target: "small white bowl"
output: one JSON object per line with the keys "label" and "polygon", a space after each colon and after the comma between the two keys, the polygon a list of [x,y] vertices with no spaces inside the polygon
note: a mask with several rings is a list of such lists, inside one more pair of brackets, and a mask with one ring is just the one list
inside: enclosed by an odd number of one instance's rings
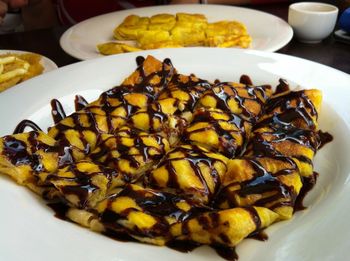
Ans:
{"label": "small white bowl", "polygon": [[288,22],[292,27],[296,36],[301,42],[310,43],[316,43],[321,42],[325,38],[330,35],[334,28],[336,23],[338,12],[338,8],[335,6],[329,4],[313,2],[299,2],[301,3],[296,3],[289,6]]}

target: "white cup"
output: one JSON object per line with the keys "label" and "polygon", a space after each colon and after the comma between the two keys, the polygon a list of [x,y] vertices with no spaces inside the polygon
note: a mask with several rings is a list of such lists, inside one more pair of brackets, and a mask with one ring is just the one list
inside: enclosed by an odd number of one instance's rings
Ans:
{"label": "white cup", "polygon": [[296,3],[289,6],[288,22],[292,27],[296,36],[301,42],[310,43],[318,43],[331,34],[334,29],[336,23],[338,11],[337,7],[329,4],[312,2],[299,2],[301,3]]}

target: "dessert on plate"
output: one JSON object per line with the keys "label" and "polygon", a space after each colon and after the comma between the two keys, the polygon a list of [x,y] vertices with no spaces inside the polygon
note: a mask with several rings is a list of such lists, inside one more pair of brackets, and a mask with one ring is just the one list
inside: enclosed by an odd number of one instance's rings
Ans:
{"label": "dessert on plate", "polygon": [[78,95],[76,99],[76,111],[66,117],[58,100],[51,101],[55,124],[46,133],[34,125],[33,131],[23,133],[25,122],[16,129],[16,133],[0,138],[0,172],[11,176],[16,182],[29,188],[51,203],[64,205],[66,219],[108,236],[125,238],[151,244],[173,246],[179,243],[197,245],[209,245],[217,249],[232,249],[245,238],[254,236],[273,223],[291,218],[300,193],[307,182],[316,182],[312,161],[322,142],[317,121],[323,96],[317,89],[292,91],[287,88],[279,88],[274,92],[270,85],[254,86],[249,78],[243,76],[240,82],[211,82],[192,75],[183,75],[176,70],[168,58],[162,62],[151,56],[137,58],[137,69],[118,86],[104,92],[94,101],[88,103]]}

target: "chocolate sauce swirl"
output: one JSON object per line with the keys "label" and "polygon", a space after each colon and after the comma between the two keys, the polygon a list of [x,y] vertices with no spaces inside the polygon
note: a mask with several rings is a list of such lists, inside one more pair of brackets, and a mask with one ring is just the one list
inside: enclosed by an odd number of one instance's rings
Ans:
{"label": "chocolate sauce swirl", "polygon": [[[221,184],[221,178],[215,163],[219,162],[225,166],[226,166],[224,161],[215,157],[211,157],[205,149],[194,145],[186,145],[177,147],[168,153],[156,168],[165,168],[168,173],[168,177],[165,188],[172,189],[190,198],[199,202],[203,201],[207,201],[215,195]],[[188,163],[195,176],[199,179],[203,187],[199,188],[194,187],[190,188],[186,188],[191,184],[184,185],[179,179],[181,174],[177,172],[172,162],[183,161]],[[147,174],[146,183],[147,185],[157,189],[162,189],[165,185],[160,185],[157,181],[157,175],[152,172]],[[212,188],[210,187],[200,167],[201,163],[205,165],[209,168],[210,182],[215,186]],[[178,155],[176,154],[183,155],[174,157],[171,155]]]}
{"label": "chocolate sauce swirl", "polygon": [[[191,139],[191,135],[204,132],[211,129],[215,131],[219,138],[219,143],[220,143],[218,147],[212,146],[208,146],[205,140],[196,142],[206,147],[210,150],[214,152],[218,152],[229,158],[232,158],[241,153],[245,144],[249,132],[246,128],[251,125],[246,121],[236,114],[226,114],[219,110],[215,110],[213,111],[202,108],[198,108],[194,113],[194,118],[189,127],[185,131],[182,140],[185,144],[188,143],[194,143]],[[198,128],[194,130],[189,130],[192,126],[196,126],[196,123],[208,123],[208,125],[204,127]],[[228,116],[228,120],[224,120],[218,119],[213,116],[214,113]],[[235,136],[239,135],[243,141],[242,144],[237,143]],[[225,125],[226,127],[228,122],[232,128],[230,129],[224,128]]]}
{"label": "chocolate sauce swirl", "polygon": [[24,119],[26,120],[23,120],[19,123],[18,124],[13,132],[13,134],[16,134],[23,133],[26,128],[28,127],[35,131],[42,131],[40,127],[37,124],[30,120]]}
{"label": "chocolate sauce swirl", "polygon": [[[100,193],[103,191],[107,191],[113,179],[117,178],[120,174],[115,170],[95,164],[101,171],[89,173],[85,172],[79,170],[76,164],[69,164],[67,168],[63,171],[72,173],[71,177],[62,177],[58,174],[53,174],[48,176],[48,181],[53,183],[58,182],[56,186],[61,192],[64,196],[71,195],[75,195],[79,199],[78,203],[75,207],[82,208],[88,208],[90,199],[95,192],[100,191]],[[99,187],[95,182],[94,184],[94,179],[97,175],[105,177],[108,181],[108,184],[101,183]],[[66,185],[61,185],[59,181],[63,181],[64,180],[67,182]],[[87,164],[92,164],[94,163],[87,162]],[[77,164],[81,164],[81,162]]]}
{"label": "chocolate sauce swirl", "polygon": [[62,105],[57,99],[53,99],[52,101],[51,99],[51,105],[52,109],[51,111],[52,117],[54,121],[55,125],[56,124],[66,118],[66,115]]}
{"label": "chocolate sauce swirl", "polygon": [[23,141],[12,136],[7,136],[3,137],[3,146],[4,146],[2,154],[11,161],[11,163],[15,166],[25,165],[29,165],[33,171],[38,173],[46,171],[43,164],[40,155],[36,152],[41,151],[44,153],[55,152],[55,147],[47,144],[43,142],[38,139],[38,135],[41,135],[37,132],[33,131],[28,133],[27,143]]}
{"label": "chocolate sauce swirl", "polygon": [[[166,140],[162,136],[155,134],[150,134],[142,132],[136,129],[123,128],[115,134],[104,138],[99,145],[97,150],[89,154],[89,158],[94,161],[99,162],[105,166],[109,166],[124,174],[125,181],[128,182],[134,181],[139,175],[135,176],[121,168],[119,164],[120,161],[128,162],[129,165],[136,170],[140,168],[146,169],[148,164],[153,163],[157,163],[164,155],[168,145]],[[152,145],[147,144],[151,140],[156,143]],[[129,152],[133,149],[132,153]],[[117,158],[116,155],[120,155]]]}
{"label": "chocolate sauce swirl", "polygon": [[274,95],[275,95],[289,91],[290,91],[290,87],[288,83],[285,79],[279,79],[279,83],[276,88]]}
{"label": "chocolate sauce swirl", "polygon": [[88,106],[88,103],[83,96],[79,95],[76,95],[75,98],[74,102],[75,106],[75,110],[78,111],[83,109]]}
{"label": "chocolate sauce swirl", "polygon": [[[131,235],[141,237],[162,237],[168,240],[170,237],[170,227],[172,223],[182,222],[205,211],[208,211],[208,208],[197,205],[174,194],[170,193],[157,191],[150,189],[135,189],[135,185],[126,185],[124,189],[119,193],[108,198],[107,209],[102,214],[100,218],[101,221],[104,226],[109,229],[117,232],[121,230],[127,231]],[[157,222],[150,227],[143,229],[131,229],[117,225],[122,223],[121,220],[127,219],[130,213],[135,211],[135,208],[131,207],[118,212],[114,211],[112,206],[113,202],[119,198],[119,197],[128,198],[135,202],[137,206],[137,210],[149,215]],[[177,207],[180,202],[190,205],[190,210],[185,211]]]}
{"label": "chocolate sauce swirl", "polygon": [[[213,86],[208,81],[201,79],[197,78],[195,75],[191,74],[190,76],[186,76],[179,74],[175,74],[172,78],[167,87],[163,89],[159,96],[160,98],[171,97],[177,98],[182,100],[186,102],[186,109],[192,111],[197,101],[205,91],[209,90]],[[179,91],[187,93],[189,99],[185,99],[182,97],[177,95]]]}
{"label": "chocolate sauce swirl", "polygon": [[[267,91],[271,90],[271,86],[267,85],[259,86],[251,86],[247,85],[243,87],[234,87],[232,83],[226,82],[216,83],[211,90],[204,93],[199,101],[206,98],[208,96],[216,100],[216,108],[223,110],[224,112],[233,113],[232,109],[230,105],[230,100],[235,100],[239,107],[242,112],[241,115],[247,120],[253,123],[255,123],[262,114],[262,109],[268,97]],[[252,102],[253,103],[257,104],[259,108],[257,110],[253,110],[251,106]],[[241,92],[246,92],[246,94],[242,94]],[[203,107],[203,104],[198,105]]]}
{"label": "chocolate sauce swirl", "polygon": [[[264,120],[260,122],[255,128],[266,125],[271,124],[278,124],[288,126],[303,127],[304,129],[308,129],[315,130],[316,128],[315,121],[318,117],[316,109],[314,105],[304,92],[306,91],[298,91],[294,92],[290,92],[280,96],[271,97],[267,102],[265,108],[265,113],[271,116]],[[291,106],[291,101],[296,101],[296,106]],[[281,112],[276,113],[277,109]],[[313,116],[315,119],[314,121]]]}
{"label": "chocolate sauce swirl", "polygon": [[[259,194],[261,195],[267,192],[276,192],[272,195],[255,201],[254,205],[259,206],[266,206],[268,203],[278,202],[272,206],[270,208],[275,208],[278,204],[293,206],[296,197],[296,193],[293,188],[286,185],[281,182],[278,177],[282,175],[287,175],[298,170],[295,164],[292,164],[293,168],[287,168],[279,171],[273,174],[269,172],[256,160],[252,159],[250,162],[255,170],[254,179],[240,183],[241,188],[238,193],[242,197],[246,197],[252,194]],[[278,203],[282,198],[287,199],[282,203]]]}
{"label": "chocolate sauce swirl", "polygon": [[248,75],[241,75],[239,82],[246,85],[253,85],[253,83],[251,79]]}
{"label": "chocolate sauce swirl", "polygon": [[318,149],[320,149],[325,145],[333,140],[333,136],[330,133],[321,131],[320,129],[317,133],[318,134],[319,142]]}

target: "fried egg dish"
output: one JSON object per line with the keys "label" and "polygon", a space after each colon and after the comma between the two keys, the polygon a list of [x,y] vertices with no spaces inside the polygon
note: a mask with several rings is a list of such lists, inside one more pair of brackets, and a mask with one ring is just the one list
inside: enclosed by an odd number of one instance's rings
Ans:
{"label": "fried egg dish", "polygon": [[165,14],[157,14],[150,17],[141,17],[137,15],[129,15],[113,30],[113,36],[117,41],[98,44],[97,47],[98,52],[104,55],[108,55],[143,50],[163,48],[175,48],[195,46],[218,47],[226,48],[230,47],[249,48],[252,40],[245,25],[237,21],[225,20],[212,23],[208,22],[206,17],[202,14],[177,13],[176,15]]}

